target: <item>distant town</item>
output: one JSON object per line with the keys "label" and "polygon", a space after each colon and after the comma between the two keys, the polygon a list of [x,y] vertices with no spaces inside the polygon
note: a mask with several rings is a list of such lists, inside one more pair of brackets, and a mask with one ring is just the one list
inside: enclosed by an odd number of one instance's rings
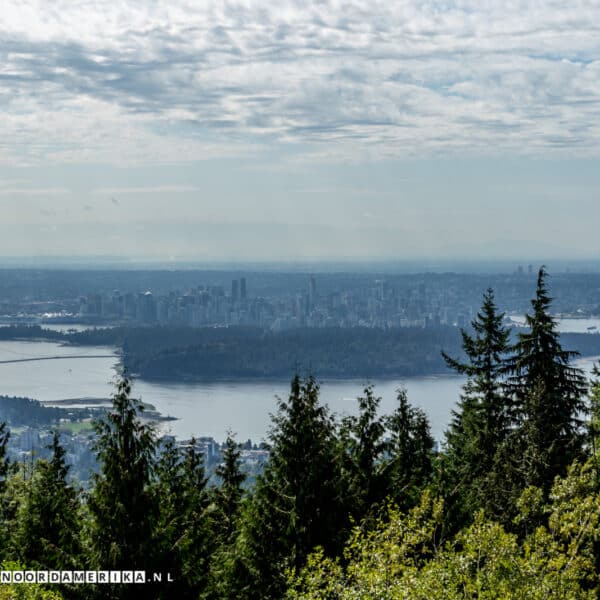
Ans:
{"label": "distant town", "polygon": [[[124,325],[144,325],[163,324],[195,327],[252,326],[275,331],[305,327],[367,327],[384,328],[446,325],[463,327],[472,319],[480,303],[482,289],[495,288],[500,309],[508,313],[521,313],[528,309],[532,282],[537,271],[537,265],[516,265],[512,272],[504,274],[448,273],[401,274],[333,273],[239,273],[208,271],[101,271],[4,269],[0,274],[0,322],[13,323]],[[559,313],[577,316],[600,314],[600,273],[571,273],[566,271],[552,274],[552,288],[557,299],[555,309]]]}

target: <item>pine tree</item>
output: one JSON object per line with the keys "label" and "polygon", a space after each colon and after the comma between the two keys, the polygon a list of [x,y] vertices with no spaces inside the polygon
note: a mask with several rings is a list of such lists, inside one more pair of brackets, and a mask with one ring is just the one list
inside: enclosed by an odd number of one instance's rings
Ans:
{"label": "pine tree", "polygon": [[82,563],[81,556],[82,550],[79,538],[80,527],[79,516],[79,499],[77,490],[66,481],[69,468],[65,460],[65,450],[60,443],[59,434],[55,430],[51,446],[52,454],[50,461],[39,459],[35,465],[34,475],[29,484],[29,491],[19,511],[18,546],[22,561],[30,568],[60,570],[81,568]]}
{"label": "pine tree", "polygon": [[11,528],[12,512],[9,507],[10,501],[7,491],[7,479],[10,473],[11,468],[11,464],[7,454],[7,448],[10,437],[10,432],[7,427],[5,422],[0,422],[0,558],[10,558],[10,556],[5,556],[5,553],[11,533]]}
{"label": "pine tree", "polygon": [[384,420],[376,415],[381,398],[374,395],[373,387],[369,385],[364,390],[364,395],[358,398],[359,414],[346,417],[342,420],[339,437],[339,446],[341,459],[343,483],[347,504],[347,511],[356,522],[360,522],[370,510],[374,509],[385,499],[386,489],[382,473],[384,452],[386,449]]}
{"label": "pine tree", "polygon": [[461,329],[462,345],[467,361],[457,360],[442,352],[443,357],[450,368],[467,377],[457,410],[453,411],[453,418],[446,435],[447,449],[442,461],[443,473],[442,485],[445,489],[448,511],[452,514],[457,526],[467,521],[476,509],[483,507],[489,510],[494,505],[496,493],[492,481],[496,454],[510,431],[511,423],[511,400],[505,389],[505,379],[508,359],[510,330],[502,325],[504,315],[498,313],[492,288],[484,293],[482,306],[476,317],[471,323],[473,334]]}
{"label": "pine tree", "polygon": [[600,475],[600,408],[600,363],[596,363],[592,369],[592,376],[589,387],[589,410],[588,433],[589,442],[592,453],[592,458],[597,467],[597,471]]}
{"label": "pine tree", "polygon": [[169,572],[174,581],[161,589],[163,597],[196,598],[204,592],[208,581],[209,567],[208,563],[214,544],[214,536],[210,517],[208,513],[208,498],[203,456],[196,450],[196,441],[193,437],[182,450],[172,440],[166,441],[156,465],[156,478],[152,488],[159,504],[159,511],[154,539],[156,562],[162,572]]}
{"label": "pine tree", "polygon": [[431,435],[429,422],[426,415],[421,409],[411,406],[405,389],[401,388],[397,390],[398,408],[385,420],[386,428],[390,435],[386,448],[387,458],[383,472],[386,488],[386,495],[400,508],[406,510],[413,507],[418,501],[421,493],[432,477],[433,468],[432,461],[433,457],[434,441]]}
{"label": "pine tree", "polygon": [[206,488],[207,484],[207,479],[204,466],[204,455],[197,450],[196,439],[192,438],[184,451],[182,459],[182,497],[178,507],[181,513],[181,527],[176,549],[181,561],[181,576],[187,588],[176,597],[187,598],[197,598],[200,592],[204,591],[208,583],[210,558],[216,544],[213,522],[209,510],[209,495]]}
{"label": "pine tree", "polygon": [[10,462],[7,456],[7,448],[10,437],[10,432],[6,426],[6,422],[0,422],[0,493],[2,492],[10,469]]}
{"label": "pine tree", "polygon": [[[91,516],[91,541],[93,553],[92,559],[93,565],[102,570],[151,570],[155,563],[153,541],[157,515],[156,503],[150,489],[153,473],[157,441],[153,426],[141,421],[142,406],[140,401],[132,398],[130,381],[125,377],[118,382],[112,408],[105,417],[95,422],[94,426],[97,434],[96,451],[100,466],[99,472],[93,475],[93,487],[89,497],[88,505]],[[126,597],[130,586],[116,586],[110,593]],[[150,592],[150,586],[136,586],[136,592],[142,596]]]}
{"label": "pine tree", "polygon": [[243,494],[243,486],[246,476],[241,469],[241,450],[232,435],[228,432],[221,462],[214,472],[220,480],[220,485],[215,491],[214,497],[218,513],[218,519],[221,539],[225,542],[231,539],[237,528],[236,522],[239,514],[240,505]]}
{"label": "pine tree", "polygon": [[217,538],[217,546],[211,557],[210,578],[206,598],[227,600],[239,596],[239,582],[248,576],[244,571],[242,562],[237,555],[237,542],[241,529],[241,519],[243,512],[243,499],[244,493],[243,486],[246,476],[241,469],[241,449],[229,432],[222,455],[222,461],[214,471],[220,481],[220,485],[213,492],[215,534]]}
{"label": "pine tree", "polygon": [[521,426],[521,434],[525,439],[521,446],[527,448],[527,454],[521,464],[521,472],[524,485],[535,485],[547,491],[551,486],[556,475],[564,475],[569,464],[582,453],[584,439],[581,416],[585,411],[584,397],[587,387],[583,372],[570,364],[577,352],[563,350],[556,324],[549,311],[552,300],[546,286],[546,272],[543,266],[539,271],[535,297],[532,301],[532,314],[526,314],[526,324],[528,331],[521,333],[515,346],[515,353],[509,364],[510,371],[509,384],[515,399],[518,420]]}
{"label": "pine tree", "polygon": [[270,459],[263,472],[257,479],[255,489],[244,512],[244,528],[240,535],[240,560],[235,563],[234,571],[240,585],[236,593],[237,598],[281,598],[285,589],[285,569],[297,570],[304,564],[307,556],[318,545],[330,554],[335,554],[341,544],[339,537],[346,518],[343,512],[340,497],[339,468],[336,455],[334,422],[327,409],[319,404],[319,387],[311,375],[303,383],[296,375],[292,381],[288,401],[279,400],[277,414],[272,417],[273,425],[270,435],[272,445]]}

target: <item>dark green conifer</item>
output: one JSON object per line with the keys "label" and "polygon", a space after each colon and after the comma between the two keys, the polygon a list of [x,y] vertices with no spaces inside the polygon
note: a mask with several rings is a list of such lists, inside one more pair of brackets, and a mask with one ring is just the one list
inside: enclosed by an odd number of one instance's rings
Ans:
{"label": "dark green conifer", "polygon": [[163,589],[163,597],[198,598],[205,590],[208,579],[210,555],[215,544],[208,507],[207,481],[205,473],[203,455],[197,449],[196,439],[192,438],[183,449],[177,447],[172,440],[166,442],[156,465],[156,479],[153,487],[154,493],[159,502],[159,508],[154,542],[155,548],[156,564],[160,566],[161,571],[170,573],[174,581]]}
{"label": "dark green conifer", "polygon": [[386,446],[387,457],[384,472],[386,487],[386,495],[400,508],[406,510],[413,507],[418,500],[423,489],[430,481],[433,469],[432,465],[434,442],[427,417],[421,409],[411,406],[405,389],[401,388],[397,390],[398,408],[385,420],[386,428],[390,436]]}
{"label": "dark green conifer", "polygon": [[451,424],[446,433],[446,452],[441,462],[443,471],[441,482],[447,502],[447,508],[455,527],[465,523],[477,508],[485,508],[495,514],[496,495],[493,472],[496,463],[495,457],[511,428],[511,399],[505,388],[505,379],[508,359],[510,330],[502,325],[504,315],[498,313],[492,288],[484,293],[482,306],[476,317],[471,323],[473,333],[462,330],[462,346],[467,359],[463,361],[452,358],[442,351],[445,362],[456,372],[467,376],[457,410],[453,411]]}
{"label": "dark green conifer", "polygon": [[5,422],[0,422],[0,559],[5,558],[10,559],[10,556],[6,556],[6,552],[11,534],[11,522],[13,515],[10,509],[10,500],[7,493],[7,479],[10,473],[11,465],[7,455],[7,448],[10,437],[10,432]]}
{"label": "dark green conifer", "polygon": [[66,570],[82,568],[82,552],[80,539],[79,502],[78,491],[66,481],[69,468],[65,460],[65,451],[60,442],[58,434],[55,430],[51,446],[52,456],[49,461],[41,459],[36,462],[33,476],[29,483],[29,489],[19,512],[17,539],[19,551],[22,561],[29,567],[44,570]]}
{"label": "dark green conifer", "polygon": [[246,476],[241,469],[241,451],[232,434],[228,433],[222,456],[222,461],[214,471],[221,482],[214,494],[215,502],[218,513],[218,521],[221,537],[225,541],[230,540],[237,528],[236,523],[243,494],[243,486]]}
{"label": "dark green conifer", "polygon": [[238,598],[280,598],[284,595],[287,568],[297,570],[303,566],[308,555],[315,547],[321,546],[327,554],[335,554],[341,545],[340,534],[346,517],[342,509],[334,423],[326,407],[319,404],[319,387],[312,376],[303,381],[296,375],[292,381],[288,401],[279,400],[277,414],[272,416],[273,426],[270,435],[272,445],[269,462],[257,480],[254,492],[244,512],[244,527],[240,535],[239,559],[235,564],[234,570],[240,586],[236,593]]}
{"label": "dark green conifer", "polygon": [[[131,398],[131,382],[125,377],[118,382],[112,408],[105,416],[94,424],[97,435],[96,451],[100,466],[99,472],[93,475],[93,486],[88,503],[91,519],[92,565],[102,570],[152,570],[156,562],[155,550],[153,542],[157,516],[156,500],[149,486],[152,480],[157,441],[153,426],[140,420],[142,410],[141,401]],[[130,586],[117,586],[110,592],[125,597]],[[149,586],[138,586],[137,592],[143,596]]]}
{"label": "dark green conifer", "polygon": [[359,414],[345,417],[341,424],[339,438],[343,484],[348,513],[359,523],[371,509],[375,509],[384,499],[387,491],[382,472],[384,453],[386,449],[384,419],[377,416],[377,411],[381,398],[374,395],[373,386],[369,385],[364,389],[364,395],[358,398]]}
{"label": "dark green conifer", "polygon": [[581,417],[585,410],[584,396],[587,389],[586,380],[581,370],[570,364],[579,353],[563,349],[555,321],[549,311],[552,300],[548,293],[546,282],[547,274],[543,266],[539,271],[535,297],[532,301],[532,313],[526,315],[527,331],[519,334],[514,355],[509,364],[510,371],[509,384],[515,400],[516,414],[524,439],[522,446],[528,449],[520,468],[523,485],[535,485],[549,491],[556,475],[564,475],[569,464],[576,458],[581,456],[584,440]]}

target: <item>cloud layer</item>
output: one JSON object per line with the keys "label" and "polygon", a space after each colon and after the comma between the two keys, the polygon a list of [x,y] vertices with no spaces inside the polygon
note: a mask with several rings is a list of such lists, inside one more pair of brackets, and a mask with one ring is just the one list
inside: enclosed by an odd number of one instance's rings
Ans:
{"label": "cloud layer", "polygon": [[185,1],[124,0],[120,2],[9,0],[0,8],[0,161],[6,164],[36,164],[47,162],[163,163],[233,156],[250,156],[274,148],[286,148],[300,161],[381,159],[469,153],[596,156],[600,149],[600,1],[434,1],[410,2],[325,0],[308,4],[295,0],[267,3],[254,0]]}

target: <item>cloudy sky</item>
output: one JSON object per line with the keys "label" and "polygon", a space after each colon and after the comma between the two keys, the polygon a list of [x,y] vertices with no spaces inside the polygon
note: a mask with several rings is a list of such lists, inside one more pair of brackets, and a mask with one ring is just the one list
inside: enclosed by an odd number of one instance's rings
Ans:
{"label": "cloudy sky", "polygon": [[600,257],[600,1],[383,1],[215,0],[123,0],[116,2],[69,0],[3,0],[0,11],[0,256],[120,256],[190,260],[467,257]]}

